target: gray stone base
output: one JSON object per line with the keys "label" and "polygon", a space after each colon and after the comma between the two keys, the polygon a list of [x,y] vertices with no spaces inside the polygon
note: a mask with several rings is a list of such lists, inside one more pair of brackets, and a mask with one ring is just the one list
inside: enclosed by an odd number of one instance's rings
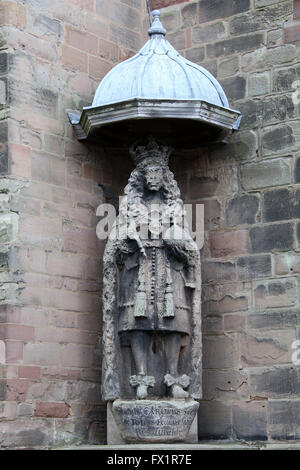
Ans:
{"label": "gray stone base", "polygon": [[177,442],[194,444],[198,442],[198,422],[197,411],[199,407],[199,403],[191,399],[166,399],[162,400],[117,400],[114,402],[108,402],[107,407],[107,441],[108,445],[119,445],[131,443],[142,443]]}

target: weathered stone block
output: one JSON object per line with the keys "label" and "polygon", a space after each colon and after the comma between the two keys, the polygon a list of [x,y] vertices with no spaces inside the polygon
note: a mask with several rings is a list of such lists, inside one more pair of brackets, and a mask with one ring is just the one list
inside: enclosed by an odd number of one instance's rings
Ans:
{"label": "weathered stone block", "polygon": [[65,181],[65,162],[59,158],[55,158],[52,154],[51,156],[43,152],[32,151],[32,158],[31,169],[32,177],[36,180],[54,184],[59,185],[64,185]]}
{"label": "weathered stone block", "polygon": [[282,2],[282,0],[255,0],[254,6],[256,7],[254,8],[258,8],[266,6],[271,5]]}
{"label": "weathered stone block", "polygon": [[171,31],[177,30],[180,26],[180,14],[179,10],[169,11],[163,10],[161,16],[161,20],[165,28],[168,32]]}
{"label": "weathered stone block", "polygon": [[[10,104],[19,107],[22,109],[28,110],[30,101],[30,109],[32,113],[34,109],[40,114],[48,117],[57,118],[58,106],[58,94],[47,88],[38,86],[34,83],[30,83],[30,84],[22,82],[16,79],[10,79],[10,90],[9,94]],[[19,92],[21,88],[23,92]]]}
{"label": "weathered stone block", "polygon": [[202,66],[210,72],[213,76],[217,76],[217,66],[218,68],[217,60],[213,59],[214,60],[207,60],[203,62],[201,62],[201,66]]}
{"label": "weathered stone block", "polygon": [[47,344],[39,343],[33,344],[29,343],[24,346],[24,364],[35,364],[39,366],[42,365],[56,365],[60,360],[59,348],[58,348],[57,344]]}
{"label": "weathered stone block", "polygon": [[223,262],[209,261],[202,262],[202,266],[203,282],[206,283],[211,281],[226,280],[234,280],[236,276],[235,271],[235,264],[231,262],[227,262],[221,263]]}
{"label": "weathered stone block", "polygon": [[241,362],[244,367],[253,367],[291,363],[291,345],[295,338],[295,332],[293,329],[287,330],[272,330],[264,331],[265,330],[256,331],[250,330],[246,333],[240,335],[240,346]]}
{"label": "weathered stone block", "polygon": [[182,22],[182,24],[184,27],[196,25],[198,21],[198,2],[193,2],[195,3],[191,3],[188,5],[184,6],[181,10]]}
{"label": "weathered stone block", "polygon": [[232,54],[239,52],[244,52],[253,50],[257,49],[263,45],[264,41],[264,36],[260,33],[250,35],[241,37],[236,37],[222,41],[217,42],[214,44],[207,44],[207,52],[208,58],[220,57]]}
{"label": "weathered stone block", "polygon": [[36,417],[57,418],[67,418],[69,415],[70,411],[70,407],[68,404],[64,403],[46,402],[41,402],[43,403],[38,403],[35,410],[35,415]]}
{"label": "weathered stone block", "polygon": [[220,202],[216,200],[211,199],[206,201],[203,200],[202,202],[204,205],[204,226],[205,230],[214,229],[218,228],[220,224],[221,214],[221,207]]}
{"label": "weathered stone block", "polygon": [[220,300],[213,300],[204,302],[203,307],[203,313],[206,315],[215,315],[223,313],[227,313],[238,312],[243,311],[248,309],[248,300],[246,296],[242,296],[232,297],[231,295],[227,295]]}
{"label": "weathered stone block", "polygon": [[271,438],[277,440],[294,440],[300,438],[300,399],[294,400],[269,400],[269,429]]}
{"label": "weathered stone block", "polygon": [[267,123],[282,121],[286,121],[288,117],[295,117],[295,107],[291,95],[279,95],[281,96],[264,97],[264,100],[252,100],[239,103],[239,108],[243,116],[243,118],[241,122],[242,128],[261,126]]}
{"label": "weathered stone block", "polygon": [[258,213],[259,207],[259,198],[255,195],[245,195],[241,196],[237,196],[232,199],[227,203],[226,212],[226,224],[229,226],[235,226],[247,224],[252,224],[256,222],[256,217]]}
{"label": "weathered stone block", "polygon": [[0,74],[6,74],[8,70],[8,62],[9,54],[5,51],[4,51],[0,53]]}
{"label": "weathered stone block", "polygon": [[268,49],[266,48],[258,48],[254,51],[243,55],[241,59],[242,71],[256,71],[261,69],[266,70],[266,69],[275,65],[291,62],[296,59],[297,55],[297,48],[293,45],[286,45],[284,46],[280,46],[273,48]]}
{"label": "weathered stone block", "polygon": [[231,436],[231,406],[217,401],[212,402],[214,403],[209,403],[201,402],[201,404],[198,413],[198,417],[199,421],[198,426],[198,434],[200,440],[213,439],[217,440],[220,439],[229,439]]}
{"label": "weathered stone block", "polygon": [[283,33],[282,29],[278,29],[276,30],[272,30],[267,32],[267,44],[269,47],[273,47],[277,46],[282,45],[283,41]]}
{"label": "weathered stone block", "polygon": [[276,308],[284,307],[293,306],[297,304],[298,290],[298,283],[296,278],[290,278],[289,278],[273,280],[274,281],[266,281],[255,284],[255,289],[254,293],[255,301],[255,306],[260,309],[278,307]]}
{"label": "weathered stone block", "polygon": [[33,422],[25,418],[13,422],[1,423],[0,438],[0,443],[2,448],[30,449],[35,447],[40,449],[46,447],[51,443],[53,444],[53,422],[44,423],[46,421],[37,419]]}
{"label": "weathered stone block", "polygon": [[129,7],[123,3],[117,2],[114,0],[110,0],[108,3],[108,16],[111,20],[119,25],[121,25],[132,31],[139,31],[140,27],[140,22],[138,14],[136,10]]}
{"label": "weathered stone block", "polygon": [[228,231],[226,232],[222,231],[210,232],[210,249],[212,257],[216,258],[220,257],[233,256],[248,252],[248,230],[238,230],[236,231]]}
{"label": "weathered stone block", "polygon": [[231,33],[234,35],[240,34],[244,34],[261,30],[265,30],[269,28],[270,22],[273,27],[282,25],[285,19],[289,19],[289,15],[292,13],[293,9],[292,0],[288,0],[284,2],[281,2],[277,5],[271,6],[262,10],[255,11],[255,12],[237,16],[232,19],[230,24],[231,28]]}
{"label": "weathered stone block", "polygon": [[284,39],[285,43],[294,43],[299,44],[300,40],[300,30],[299,25],[300,27],[300,22],[298,21],[296,22],[295,22],[290,25],[286,25],[284,29]]}
{"label": "weathered stone block", "polygon": [[294,0],[294,17],[295,19],[300,18],[300,1],[298,0]]}
{"label": "weathered stone block", "polygon": [[235,438],[240,439],[257,441],[258,440],[268,440],[267,429],[267,403],[259,401],[254,402],[242,403],[234,403],[232,407],[233,433]]}
{"label": "weathered stone block", "polygon": [[242,99],[245,97],[246,91],[246,80],[244,77],[240,76],[235,76],[237,77],[231,77],[221,80],[220,82],[228,98],[228,99],[235,100]]}
{"label": "weathered stone block", "polygon": [[262,152],[263,156],[267,156],[278,153],[281,153],[292,147],[295,142],[295,138],[293,134],[293,128],[288,125],[283,124],[278,126],[268,127],[264,128],[262,134]]}
{"label": "weathered stone block", "polygon": [[218,0],[201,0],[199,7],[199,17],[200,23],[211,21],[220,18],[225,18],[249,10],[250,6],[250,0],[229,0],[225,2],[221,2]]}
{"label": "weathered stone block", "polygon": [[5,120],[0,122],[0,138],[1,142],[0,153],[0,174],[6,174],[8,171],[8,143],[7,145],[8,137],[8,125],[7,120]]}
{"label": "weathered stone block", "polygon": [[181,51],[187,47],[186,40],[186,34],[184,30],[180,30],[179,32],[175,32],[168,34],[168,39],[169,41],[176,50]]}
{"label": "weathered stone block", "polygon": [[268,368],[257,368],[250,370],[251,395],[259,397],[273,398],[298,397],[300,392],[300,368],[293,366],[287,367],[283,366]]}
{"label": "weathered stone block", "polygon": [[296,228],[296,236],[299,243],[300,241],[300,222],[298,222]]}
{"label": "weathered stone block", "polygon": [[205,56],[205,48],[203,47],[193,47],[195,48],[188,49],[185,54],[185,57],[189,60],[198,64],[202,62]]}
{"label": "weathered stone block", "polygon": [[62,63],[65,68],[82,72],[87,72],[88,70],[88,57],[86,53],[75,49],[76,48],[70,47],[68,46],[63,44],[62,47]]}
{"label": "weathered stone block", "polygon": [[228,314],[224,315],[224,330],[227,332],[241,332],[245,330],[246,322],[246,318],[244,315],[238,314]]}
{"label": "weathered stone block", "polygon": [[232,400],[246,399],[249,398],[248,378],[247,375],[235,370],[228,370],[224,371],[218,370],[213,370],[203,369],[203,400],[221,400],[225,405],[225,402],[232,402]]}
{"label": "weathered stone block", "polygon": [[299,157],[296,161],[295,166],[295,174],[294,172],[295,183],[300,183],[300,159]]}
{"label": "weathered stone block", "polygon": [[32,34],[43,37],[48,37],[55,41],[59,41],[62,31],[62,27],[59,21],[53,19],[41,14],[37,15],[36,13],[29,10],[27,16],[28,26]]}
{"label": "weathered stone block", "polygon": [[238,277],[241,280],[257,279],[263,277],[270,276],[272,268],[270,255],[260,255],[262,256],[258,256],[242,257],[237,260]]}
{"label": "weathered stone block", "polygon": [[208,335],[217,334],[222,334],[224,333],[223,324],[223,319],[221,315],[208,315],[203,318],[203,333]]}
{"label": "weathered stone block", "polygon": [[300,311],[296,309],[290,309],[292,310],[276,311],[272,311],[249,315],[248,318],[248,324],[249,328],[253,329],[264,328],[269,329],[280,328],[278,329],[287,328],[292,328],[299,324],[300,318]]}
{"label": "weathered stone block", "polygon": [[290,159],[273,159],[275,160],[268,159],[267,161],[246,164],[241,167],[241,182],[244,189],[249,190],[258,189],[270,186],[277,186],[291,183],[291,172]]}
{"label": "weathered stone block", "polygon": [[190,177],[189,191],[190,189],[190,200],[198,200],[216,195],[217,196],[226,195],[238,190],[237,177],[237,169],[230,166],[213,169],[200,171]]}
{"label": "weathered stone block", "polygon": [[296,218],[300,218],[300,190],[278,189],[279,190],[269,191],[264,194],[263,215],[263,220],[267,222],[271,222],[276,221]]}
{"label": "weathered stone block", "polygon": [[300,65],[294,64],[281,69],[274,71],[273,80],[273,91],[286,91],[295,89],[293,85],[295,81],[300,79]]}
{"label": "weathered stone block", "polygon": [[229,58],[222,61],[220,61],[218,71],[218,78],[222,78],[235,75],[239,72],[239,58],[236,56],[234,56]]}
{"label": "weathered stone block", "polygon": [[249,76],[248,87],[248,95],[251,96],[265,95],[269,93],[270,89],[270,79],[269,72],[266,72],[257,74],[252,74]]}
{"label": "weathered stone block", "polygon": [[110,33],[110,39],[111,41],[128,48],[134,51],[139,49],[140,45],[140,41],[139,34],[138,34],[134,31],[121,28],[117,25],[113,23],[111,24]]}
{"label": "weathered stone block", "polygon": [[275,224],[264,226],[258,226],[250,228],[250,249],[252,253],[259,253],[264,252],[268,253],[273,250],[280,251],[286,251],[292,248],[294,243],[293,230],[293,224],[289,223],[285,223],[281,224]]}
{"label": "weathered stone block", "polygon": [[281,275],[293,273],[300,273],[300,255],[295,253],[286,253],[284,254],[275,256],[275,273],[279,275]]}
{"label": "weathered stone block", "polygon": [[220,40],[225,39],[228,35],[226,28],[226,24],[222,22],[218,23],[210,24],[204,26],[200,26],[193,28],[192,35],[192,42],[197,45],[198,43],[203,44]]}
{"label": "weathered stone block", "polygon": [[237,339],[234,333],[232,334],[221,335],[211,336],[211,335],[203,337],[203,367],[207,369],[226,369],[230,368],[234,369],[237,365],[238,361],[238,344]]}
{"label": "weathered stone block", "polygon": [[6,380],[2,379],[0,379],[0,401],[5,401],[6,397]]}

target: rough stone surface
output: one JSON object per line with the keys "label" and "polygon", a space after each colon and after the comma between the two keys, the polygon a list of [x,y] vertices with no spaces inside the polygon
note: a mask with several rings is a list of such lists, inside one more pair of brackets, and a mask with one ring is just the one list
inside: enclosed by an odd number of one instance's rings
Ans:
{"label": "rough stone surface", "polygon": [[232,199],[228,202],[226,210],[226,220],[228,226],[234,226],[247,224],[248,225],[255,223],[258,212],[259,206],[259,198],[255,195],[243,195]]}
{"label": "rough stone surface", "polygon": [[267,408],[266,403],[257,401],[259,402],[242,403],[238,403],[234,404],[233,409],[233,430],[234,436],[238,439],[251,440],[255,441],[260,440],[267,440]]}
{"label": "rough stone surface", "polygon": [[250,237],[251,251],[252,253],[269,252],[274,250],[281,251],[287,251],[292,249],[294,244],[293,233],[293,225],[289,223],[284,223],[282,224],[277,224],[261,226],[256,226],[250,229]]}
{"label": "rough stone surface", "polygon": [[269,415],[270,431],[272,439],[277,440],[294,440],[299,439],[300,433],[299,401],[300,400],[270,400],[269,407]]}
{"label": "rough stone surface", "polygon": [[[144,3],[137,0],[29,0],[25,2],[2,2],[0,9],[0,78],[1,86],[0,113],[0,208],[2,225],[0,255],[0,325],[8,323],[10,327],[1,329],[0,340],[5,342],[0,369],[0,399],[14,398],[0,408],[0,444],[3,448],[24,447],[44,448],[79,443],[104,443],[106,438],[106,412],[100,397],[100,346],[102,326],[99,313],[102,290],[101,275],[104,244],[95,239],[96,209],[101,201],[121,194],[132,168],[127,151],[117,149],[108,155],[101,147],[76,141],[64,111],[90,105],[99,80],[117,63],[132,56],[147,39],[148,20]],[[206,0],[185,2],[178,0],[151,0],[151,8],[161,8],[169,31],[167,38],[187,58],[205,67],[224,84],[232,107],[242,112],[241,130],[233,134],[229,143],[219,143],[209,148],[201,141],[199,149],[174,153],[170,162],[185,201],[204,204],[205,242],[201,252],[203,281],[205,285],[203,304],[203,329],[206,351],[203,366],[204,398],[199,409],[199,439],[237,439],[245,441],[266,438],[292,441],[299,438],[299,367],[292,365],[290,343],[299,330],[300,314],[298,289],[294,282],[299,273],[300,226],[297,200],[300,182],[298,81],[300,77],[299,50],[300,0]],[[249,252],[240,253],[240,237],[236,235],[226,258],[213,258],[210,249],[211,232],[229,233],[249,230]],[[39,403],[69,404],[69,418],[33,417]],[[218,242],[217,256],[222,248],[221,235]],[[268,401],[267,421],[263,406]],[[216,359],[206,355],[211,350]]]}
{"label": "rough stone surface", "polygon": [[[249,190],[258,189],[271,186],[279,186],[291,183],[291,172],[290,163],[289,159],[281,159],[271,160],[271,159],[266,162],[253,163],[245,164],[242,168],[241,182],[245,190]],[[273,204],[276,206],[276,203]]]}

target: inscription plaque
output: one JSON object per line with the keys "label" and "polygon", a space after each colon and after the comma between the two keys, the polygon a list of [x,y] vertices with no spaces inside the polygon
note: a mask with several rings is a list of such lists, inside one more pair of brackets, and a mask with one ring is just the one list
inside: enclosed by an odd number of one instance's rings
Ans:
{"label": "inscription plaque", "polygon": [[181,442],[185,441],[200,404],[191,399],[175,400],[145,400],[141,401],[119,400],[114,401],[112,409],[114,417],[121,433],[121,435],[125,442]]}

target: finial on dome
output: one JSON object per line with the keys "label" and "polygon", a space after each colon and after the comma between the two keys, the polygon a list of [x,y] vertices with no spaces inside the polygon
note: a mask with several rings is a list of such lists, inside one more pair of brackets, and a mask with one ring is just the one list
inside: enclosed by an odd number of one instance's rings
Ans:
{"label": "finial on dome", "polygon": [[148,31],[148,34],[151,36],[155,34],[160,34],[165,35],[167,31],[166,30],[163,26],[160,20],[160,14],[161,16],[160,10],[155,10],[152,12],[153,20],[152,24]]}

